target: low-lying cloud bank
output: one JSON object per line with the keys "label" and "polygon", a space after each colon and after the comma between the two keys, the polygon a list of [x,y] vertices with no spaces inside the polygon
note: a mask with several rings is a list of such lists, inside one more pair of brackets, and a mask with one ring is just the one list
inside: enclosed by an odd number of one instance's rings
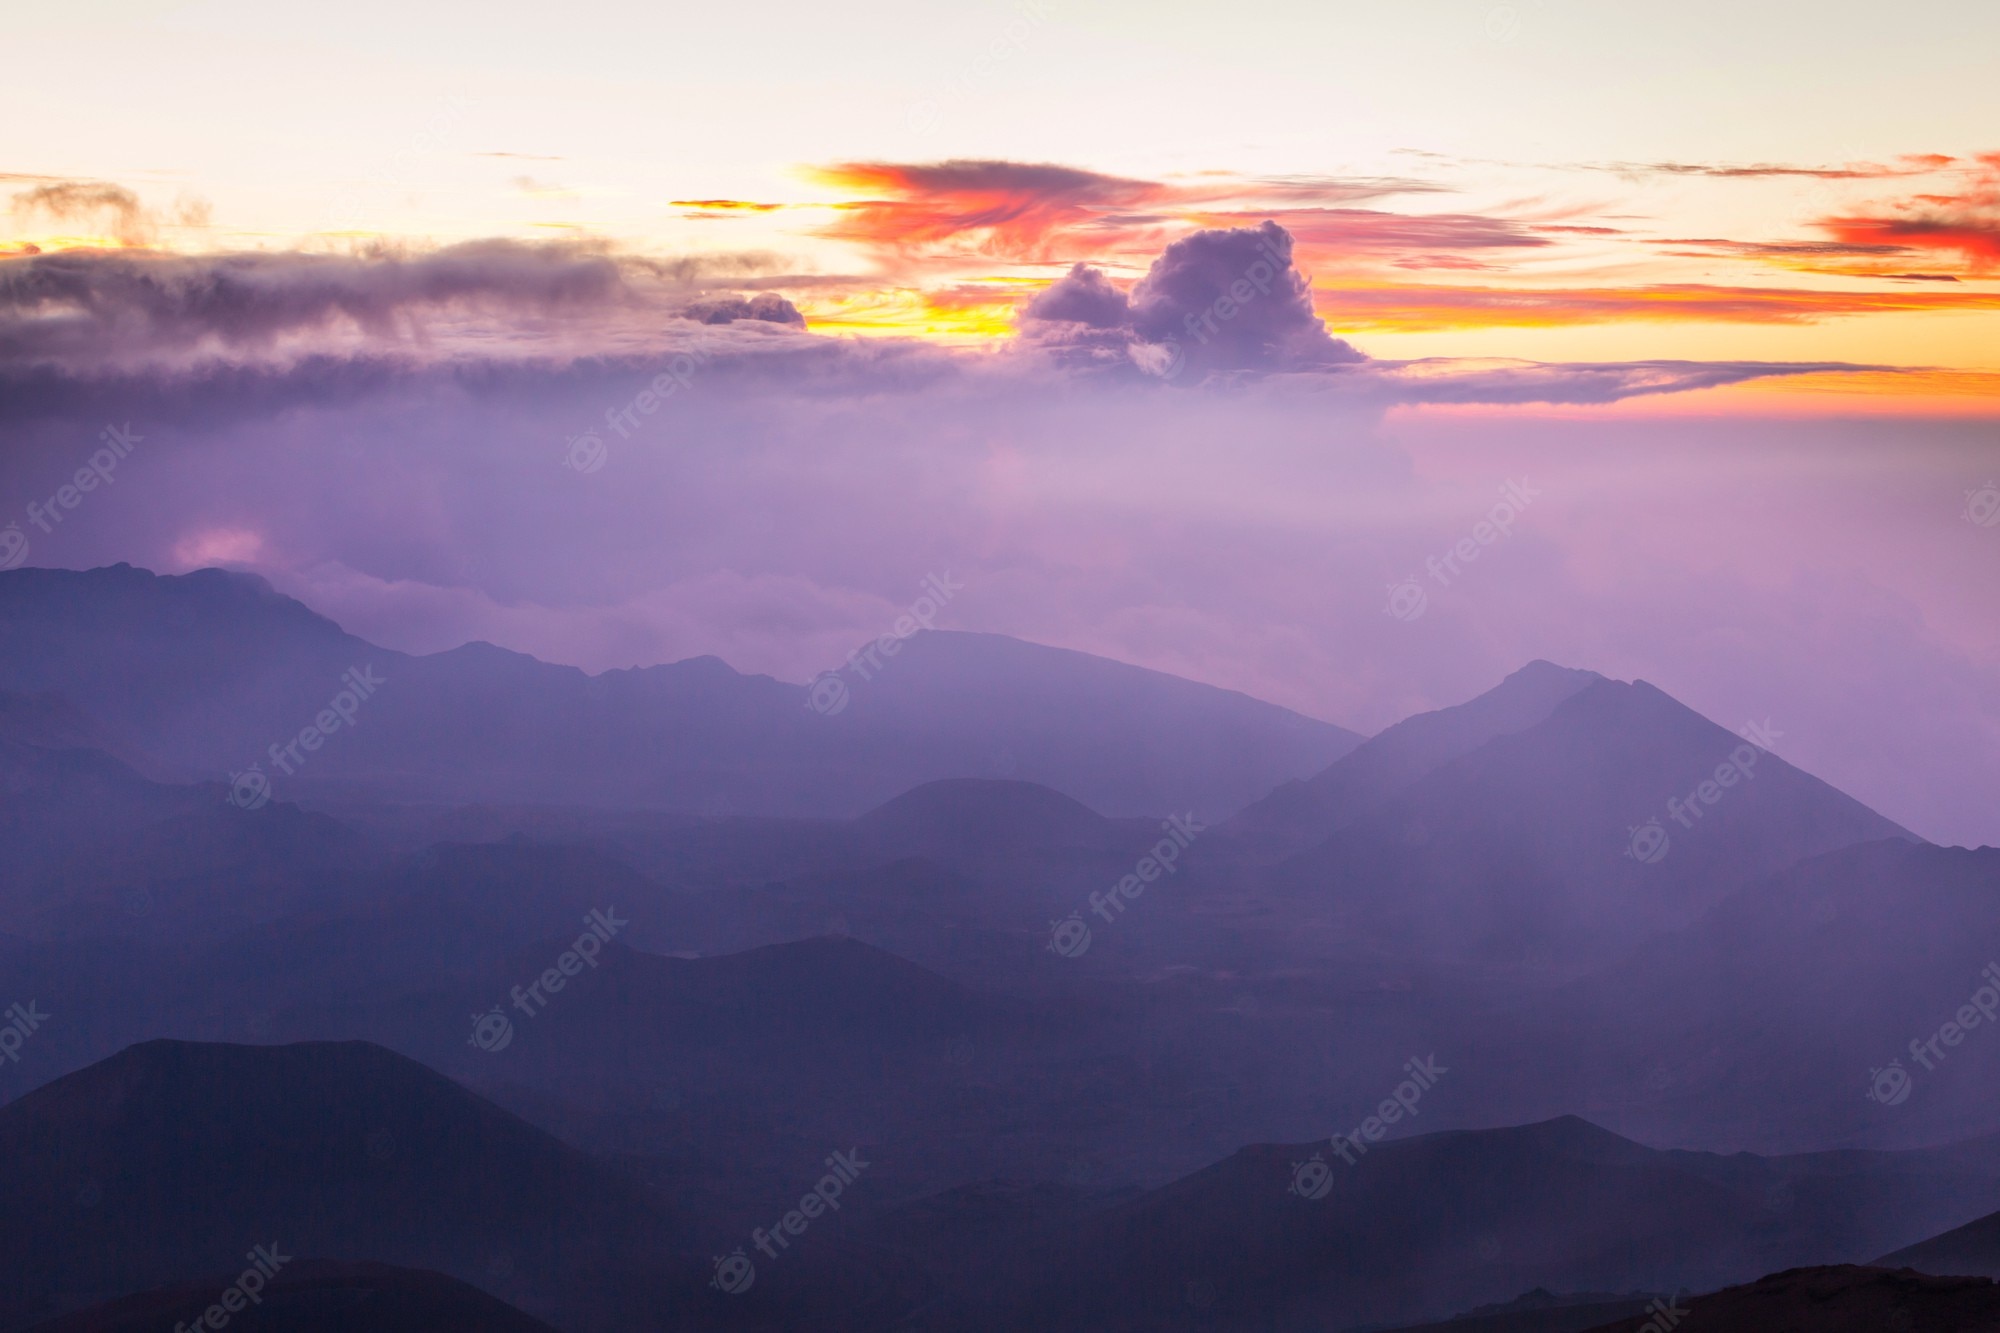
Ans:
{"label": "low-lying cloud bank", "polygon": [[1374,361],[1324,327],[1283,228],[1271,223],[1198,232],[1171,243],[1129,293],[1083,264],[1024,305],[1018,337],[983,348],[950,348],[917,340],[819,337],[781,291],[761,289],[785,280],[769,255],[664,262],[575,245],[482,241],[411,254],[386,248],[354,254],[254,253],[191,256],[136,250],[62,252],[0,259],[0,420],[30,418],[95,395],[201,398],[214,413],[236,394],[246,412],[348,392],[361,395],[437,375],[470,384],[640,372],[664,359],[695,352],[723,378],[820,392],[889,393],[942,376],[1126,381],[1176,389],[1229,387],[1272,376],[1315,377],[1317,390],[1363,406],[1405,403],[1594,403],[1851,366],[1746,362],[1562,364]]}
{"label": "low-lying cloud bank", "polygon": [[[1535,656],[1652,680],[1731,726],[1770,716],[1784,753],[1928,836],[2000,842],[1999,629],[1989,612],[2000,539],[1965,495],[1991,481],[1991,427],[1972,422],[1678,421],[1537,412],[1392,413],[1405,403],[1586,404],[1691,390],[1818,367],[1666,362],[1584,365],[1373,361],[1314,318],[1281,233],[1257,226],[1186,237],[1130,288],[1076,269],[1022,310],[1019,334],[986,347],[821,336],[800,325],[769,260],[654,265],[572,247],[470,246],[412,256],[41,255],[0,263],[0,561],[83,567],[122,560],[169,572],[217,562],[253,569],[372,639],[423,652],[478,638],[596,669],[716,653],[737,666],[801,681],[884,631],[930,573],[964,583],[949,624],[1077,647],[1244,690],[1364,730],[1474,694]],[[58,500],[113,425],[130,440],[104,483]],[[1501,540],[1480,541],[1478,525],[1510,483],[1533,495]]]}

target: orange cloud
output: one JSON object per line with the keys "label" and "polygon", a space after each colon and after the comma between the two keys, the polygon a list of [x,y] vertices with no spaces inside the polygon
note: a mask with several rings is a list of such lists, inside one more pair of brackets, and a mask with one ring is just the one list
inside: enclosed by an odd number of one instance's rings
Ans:
{"label": "orange cloud", "polygon": [[1251,178],[1217,171],[1171,182],[1127,178],[1055,164],[961,159],[925,164],[852,162],[811,170],[811,178],[844,191],[873,197],[831,205],[841,215],[820,234],[908,257],[918,252],[1032,262],[1066,261],[1115,253],[1152,253],[1190,225],[1208,225],[1199,209],[1220,207],[1226,211],[1213,216],[1256,220],[1399,193],[1438,191],[1440,185],[1398,178],[1341,178],[1318,176]]}
{"label": "orange cloud", "polygon": [[822,234],[882,248],[902,250],[953,243],[957,249],[1012,259],[1049,259],[1055,239],[1079,232],[1095,232],[1090,249],[1099,248],[1110,233],[1128,231],[1139,221],[1128,214],[1170,204],[1174,192],[1161,184],[1055,165],[988,160],[953,160],[932,164],[846,163],[814,171],[816,179],[845,190],[879,197],[835,205],[842,213]]}
{"label": "orange cloud", "polygon": [[1491,265],[1464,258],[1460,252],[1544,248],[1556,244],[1537,227],[1509,219],[1473,214],[1403,214],[1376,210],[1345,208],[1299,208],[1259,212],[1225,212],[1196,215],[1201,225],[1223,227],[1253,225],[1269,218],[1289,230],[1304,258],[1315,264],[1339,264],[1357,258],[1387,258],[1400,268],[1485,268]]}
{"label": "orange cloud", "polygon": [[1853,245],[1891,247],[1903,251],[1957,254],[1972,271],[1983,271],[2000,263],[2000,153],[1981,154],[1963,189],[1955,193],[1924,193],[1890,204],[1884,211],[1825,218],[1816,225],[1840,242]]}
{"label": "orange cloud", "polygon": [[1602,169],[1628,174],[1690,175],[1722,179],[1754,179],[1791,177],[1830,180],[1873,179],[1903,177],[1927,174],[1952,165],[1957,159],[1943,154],[1909,154],[1900,156],[1891,163],[1850,163],[1837,167],[1810,167],[1781,164],[1697,164],[1665,162],[1644,164],[1621,164]]}
{"label": "orange cloud", "polygon": [[768,212],[786,208],[784,204],[754,202],[725,199],[703,199],[699,200],[671,200],[671,206],[699,209],[707,211],[743,211]]}
{"label": "orange cloud", "polygon": [[1627,288],[1521,289],[1427,285],[1323,288],[1316,292],[1316,310],[1338,331],[1424,332],[1455,328],[1536,327],[1631,321],[1711,321],[1771,324],[1801,324],[1846,315],[1923,311],[2000,309],[2000,291],[1922,291],[1844,292],[1799,289],[1662,284]]}

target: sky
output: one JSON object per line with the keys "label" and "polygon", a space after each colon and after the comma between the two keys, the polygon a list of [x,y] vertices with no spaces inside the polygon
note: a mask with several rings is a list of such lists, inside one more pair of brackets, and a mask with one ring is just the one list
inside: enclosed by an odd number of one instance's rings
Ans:
{"label": "sky", "polygon": [[[1251,692],[1364,731],[1471,695],[1534,656],[1652,681],[1730,727],[1770,717],[1784,754],[1932,838],[2000,843],[2000,509],[2000,95],[1993,5],[1685,4],[1668,11],[1551,1],[1285,6],[1104,5],[348,6],[335,15],[232,4],[86,0],[9,16],[0,117],[12,127],[0,167],[0,562],[251,568],[368,638],[423,652],[477,637],[595,670],[715,652],[740,668],[802,681],[890,622],[930,572],[966,579],[952,623],[1098,652]],[[83,504],[45,516],[113,426],[138,438]]]}

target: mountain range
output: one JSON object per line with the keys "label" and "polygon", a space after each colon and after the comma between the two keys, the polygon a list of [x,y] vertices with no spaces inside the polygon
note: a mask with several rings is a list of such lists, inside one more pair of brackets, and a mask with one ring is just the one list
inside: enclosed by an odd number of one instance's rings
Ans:
{"label": "mountain range", "polygon": [[[419,658],[375,648],[256,580],[212,570],[173,578],[119,568],[0,573],[0,1002],[0,1150],[15,1167],[0,1218],[0,1327],[114,1328],[192,1310],[253,1244],[298,1254],[286,1319],[364,1307],[386,1328],[458,1319],[500,1327],[1379,1329],[1439,1321],[1463,1333],[1579,1329],[1631,1318],[1678,1292],[1728,1321],[1757,1309],[1979,1309],[1983,1288],[1935,1284],[1955,1272],[2000,1276],[2000,1044],[2000,850],[1934,847],[1785,760],[1780,733],[1711,722],[1651,685],[1536,660],[1477,697],[1362,737],[1223,690],[1000,636],[921,631],[838,688],[741,675],[713,659],[592,676],[480,644]],[[839,1152],[868,1165],[792,1247],[759,1248]],[[318,735],[282,772],[268,742]]]}

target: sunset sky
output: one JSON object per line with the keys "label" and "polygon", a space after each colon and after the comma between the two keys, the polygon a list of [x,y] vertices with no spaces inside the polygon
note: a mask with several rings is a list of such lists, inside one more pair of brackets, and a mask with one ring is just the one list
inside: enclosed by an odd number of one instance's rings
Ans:
{"label": "sunset sky", "polygon": [[[785,292],[817,332],[1005,339],[1021,302],[1080,259],[1129,285],[1167,242],[1194,229],[1275,220],[1288,229],[1328,326],[1376,358],[1730,359],[2000,372],[2000,90],[1991,76],[2000,9],[1952,5],[1947,29],[1858,4],[1679,5],[1667,11],[1544,0],[1273,6],[1230,19],[1171,4],[580,6],[359,4],[327,12],[211,2],[85,0],[11,15],[0,110],[10,126],[0,241],[8,250],[117,245],[181,252],[428,246],[495,237],[589,245],[664,260],[727,258],[756,286]],[[1982,411],[1983,379],[1941,374],[1856,377],[1847,389]]]}
{"label": "sunset sky", "polygon": [[[1365,731],[1474,695],[1535,656],[1653,682],[1728,725],[1773,716],[1787,756],[1933,836],[2000,840],[2000,616],[2000,79],[2000,6],[1434,1],[1225,9],[1179,5],[386,5],[311,10],[211,2],[81,0],[12,13],[0,62],[0,563],[248,569],[378,644],[434,652],[477,638],[595,671],[707,655],[800,682],[879,632],[927,573],[964,578],[951,625],[1076,648],[1238,689]],[[1502,549],[1404,623],[1388,599],[1522,478],[1540,495]],[[119,474],[58,526],[35,519],[113,424],[141,439]]]}

